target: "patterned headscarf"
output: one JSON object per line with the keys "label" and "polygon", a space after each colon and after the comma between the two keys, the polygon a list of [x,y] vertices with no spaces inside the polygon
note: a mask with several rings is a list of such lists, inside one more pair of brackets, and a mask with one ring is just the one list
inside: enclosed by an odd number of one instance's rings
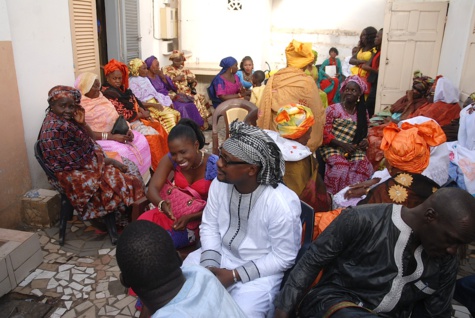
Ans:
{"label": "patterned headscarf", "polygon": [[106,76],[115,71],[118,70],[122,73],[122,85],[123,85],[125,89],[127,89],[129,85],[128,80],[129,75],[129,71],[126,64],[125,66],[125,64],[114,59],[111,59],[104,67],[104,72],[105,76]]}
{"label": "patterned headscarf", "polygon": [[91,89],[94,84],[95,80],[98,79],[100,84],[100,80],[96,74],[89,72],[84,72],[79,75],[76,79],[75,84],[74,82],[74,87],[80,91],[82,95],[84,95],[88,93]]}
{"label": "patterned headscarf", "polygon": [[395,123],[390,123],[383,131],[383,137],[380,148],[384,151],[384,156],[390,165],[401,170],[413,173],[420,173],[429,165],[430,151],[429,146],[436,146],[441,144],[446,141],[446,135],[438,124],[433,119],[420,124],[412,124],[407,122],[403,122],[400,129]]}
{"label": "patterned headscarf", "polygon": [[80,105],[81,96],[81,92],[73,87],[59,85],[54,87],[48,92],[48,98],[47,100],[49,104],[50,104],[61,98],[65,97],[72,98],[74,102],[76,105]]}
{"label": "patterned headscarf", "polygon": [[348,83],[351,82],[355,82],[359,87],[361,91],[361,96],[366,91],[367,87],[367,86],[363,79],[362,79],[357,75],[350,75],[352,76],[348,76],[342,84],[340,89],[340,93],[343,94],[345,90]]}
{"label": "patterned headscarf", "polygon": [[145,62],[138,58],[135,58],[130,61],[129,62],[128,66],[129,70],[131,76],[135,76],[133,77],[139,76],[139,69],[144,63]]}
{"label": "patterned headscarf", "polygon": [[169,60],[172,60],[176,58],[181,56],[182,58],[183,56],[183,61],[187,61],[186,60],[184,53],[180,51],[176,50],[174,50],[171,55],[170,54]]}
{"label": "patterned headscarf", "polygon": [[312,52],[314,55],[314,59],[317,60],[318,58],[318,52],[316,50],[312,50]]}
{"label": "patterned headscarf", "polygon": [[149,57],[144,61],[147,66],[147,69],[151,69],[150,68],[154,60],[158,60],[157,61],[159,60],[154,56],[153,55]]}
{"label": "patterned headscarf", "polygon": [[311,43],[303,43],[292,39],[292,41],[285,50],[286,57],[287,61],[287,65],[293,67],[301,69],[313,62],[314,58],[314,54],[312,51],[312,47]]}
{"label": "patterned headscarf", "polygon": [[230,136],[222,145],[223,149],[232,155],[248,163],[258,165],[262,168],[257,177],[257,184],[270,185],[276,189],[278,183],[283,182],[283,176],[285,172],[285,162],[281,153],[278,147],[272,139],[265,132],[258,128],[236,120],[231,123],[230,132]]}
{"label": "patterned headscarf", "polygon": [[414,72],[413,83],[413,84],[412,88],[424,97],[428,96],[431,88],[434,83],[434,79],[428,76],[425,76],[418,70]]}
{"label": "patterned headscarf", "polygon": [[278,112],[275,120],[277,125],[277,129],[280,135],[285,138],[290,139],[297,139],[304,135],[312,126],[315,122],[314,116],[310,108],[299,104],[290,104],[280,108]]}

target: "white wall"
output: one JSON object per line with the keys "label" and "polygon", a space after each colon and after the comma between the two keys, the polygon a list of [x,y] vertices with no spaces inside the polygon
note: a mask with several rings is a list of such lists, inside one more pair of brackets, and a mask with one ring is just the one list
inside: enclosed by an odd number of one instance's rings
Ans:
{"label": "white wall", "polygon": [[[47,106],[47,93],[53,86],[61,84],[66,85],[73,85],[74,81],[73,56],[70,26],[68,1],[62,0],[6,0],[7,12],[13,48],[23,120],[23,124],[25,128],[25,138],[32,181],[35,188],[47,185],[46,177],[34,156],[33,147],[43,120]],[[3,16],[5,11],[1,10]],[[0,21],[4,21],[1,17]]]}
{"label": "white wall", "polygon": [[471,0],[451,0],[449,6],[447,21],[444,36],[439,63],[438,73],[450,79],[456,87],[460,87],[460,83],[461,79],[469,35],[471,31],[471,27],[475,8],[475,1]]}
{"label": "white wall", "polygon": [[7,8],[6,0],[0,0],[0,41],[11,41],[11,35],[8,15]]}
{"label": "white wall", "polygon": [[243,57],[247,55],[251,56],[254,61],[255,69],[264,69],[267,52],[270,41],[271,6],[272,0],[242,0],[243,6],[242,11],[232,11],[227,9],[227,1],[219,0],[181,0],[181,47],[192,52],[191,62],[195,62],[197,57],[201,63],[215,63],[217,68],[221,59],[228,56],[232,56],[240,62]]}

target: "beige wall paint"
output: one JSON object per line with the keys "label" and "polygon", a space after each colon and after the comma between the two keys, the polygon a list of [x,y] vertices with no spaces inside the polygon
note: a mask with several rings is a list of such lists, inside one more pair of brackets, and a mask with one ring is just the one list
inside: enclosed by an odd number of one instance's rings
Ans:
{"label": "beige wall paint", "polygon": [[3,115],[0,118],[0,146],[1,150],[0,163],[0,228],[13,228],[20,223],[21,196],[31,188],[31,182],[24,134],[21,108],[14,61],[12,43],[11,41],[0,41],[0,75],[0,96],[2,96],[2,101],[0,104],[0,111]]}

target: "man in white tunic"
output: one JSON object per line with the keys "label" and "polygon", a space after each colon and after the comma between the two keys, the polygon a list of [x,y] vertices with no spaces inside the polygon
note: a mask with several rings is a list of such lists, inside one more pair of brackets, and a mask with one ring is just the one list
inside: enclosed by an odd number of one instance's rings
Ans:
{"label": "man in white tunic", "polygon": [[214,273],[248,317],[264,317],[273,313],[272,301],[279,289],[284,272],[293,265],[300,246],[301,234],[301,206],[297,195],[282,183],[285,164],[279,149],[270,137],[258,128],[236,121],[231,124],[230,137],[224,142],[220,151],[220,158],[217,163],[218,175],[211,185],[207,205],[203,213],[200,235],[202,247],[189,255],[184,264],[200,264]]}

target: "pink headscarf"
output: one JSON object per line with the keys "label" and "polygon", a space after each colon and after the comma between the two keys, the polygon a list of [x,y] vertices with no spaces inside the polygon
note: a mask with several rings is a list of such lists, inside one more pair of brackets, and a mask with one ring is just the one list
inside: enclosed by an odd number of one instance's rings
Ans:
{"label": "pink headscarf", "polygon": [[351,82],[355,82],[359,87],[361,91],[361,96],[366,91],[367,87],[367,85],[363,79],[362,79],[357,75],[350,75],[352,76],[348,76],[342,84],[340,89],[340,93],[343,94],[345,90],[348,83]]}

